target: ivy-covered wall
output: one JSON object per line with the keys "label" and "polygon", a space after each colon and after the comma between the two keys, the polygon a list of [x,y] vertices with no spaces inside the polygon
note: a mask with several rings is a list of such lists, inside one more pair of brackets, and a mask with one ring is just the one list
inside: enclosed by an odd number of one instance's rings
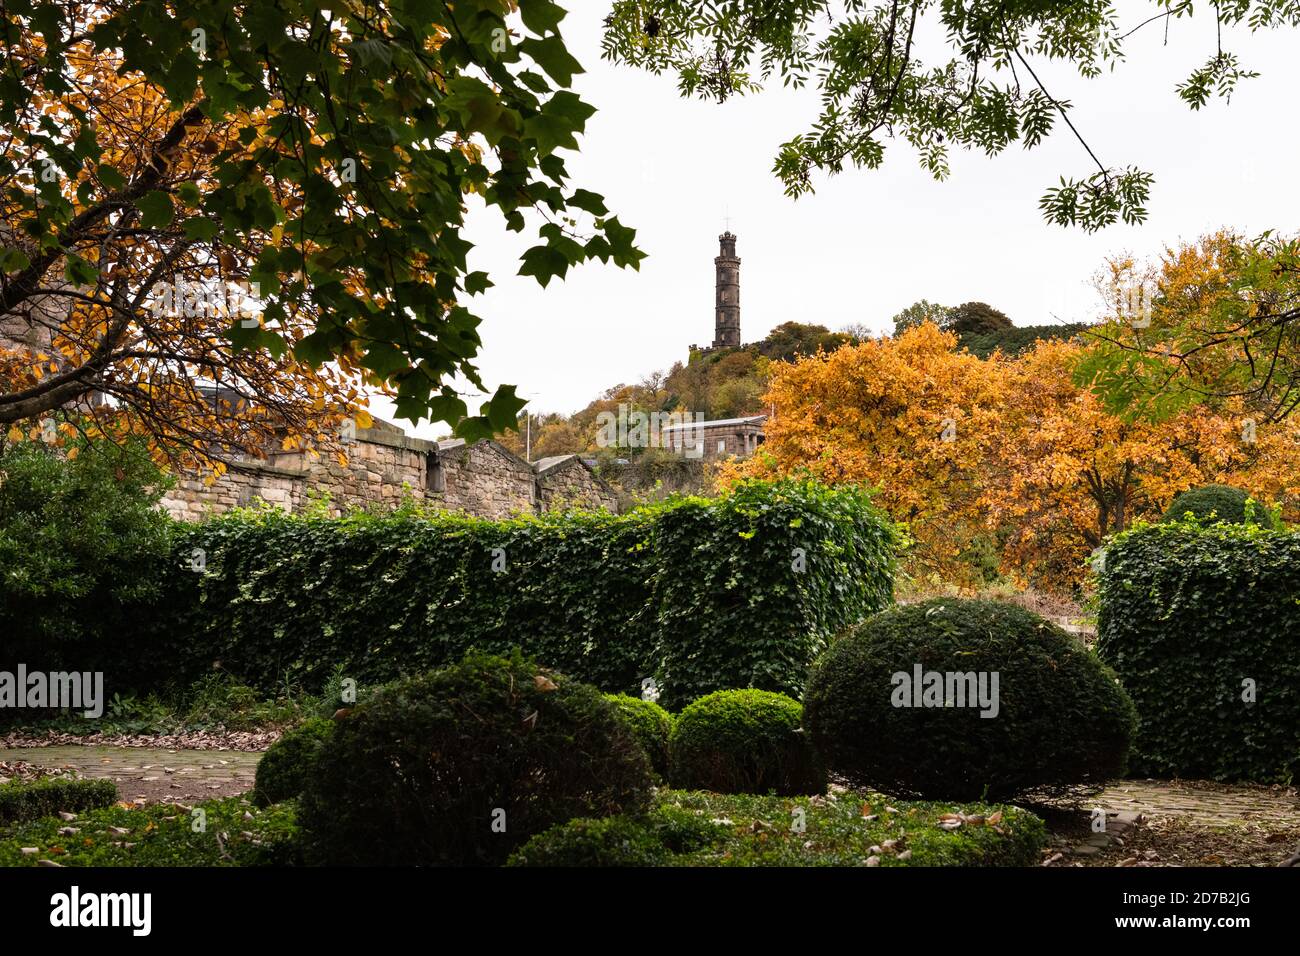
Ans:
{"label": "ivy-covered wall", "polygon": [[180,530],[161,599],[135,610],[136,631],[105,649],[106,682],[112,690],[144,690],[193,680],[216,667],[266,692],[290,684],[319,689],[335,668],[365,684],[455,661],[468,649],[501,650],[516,644],[543,663],[612,691],[640,691],[644,680],[653,677],[669,705],[678,705],[716,688],[752,686],[800,695],[808,664],[834,633],[891,602],[896,529],[859,489],[785,481],[743,484],[721,499],[682,499],[621,514],[578,513],[496,521],[429,512],[330,518],[268,512],[227,516]]}
{"label": "ivy-covered wall", "polygon": [[1270,782],[1291,780],[1300,770],[1300,533],[1283,533],[1252,526],[1225,524],[1202,527],[1191,521],[1147,526],[1122,534],[1107,546],[1100,580],[1099,655],[1115,669],[1138,710],[1140,724],[1130,768],[1140,774]]}

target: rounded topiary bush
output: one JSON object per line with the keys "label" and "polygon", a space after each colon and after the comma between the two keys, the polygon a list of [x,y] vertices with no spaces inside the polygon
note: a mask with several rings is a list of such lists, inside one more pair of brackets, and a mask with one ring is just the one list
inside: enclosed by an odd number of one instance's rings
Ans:
{"label": "rounded topiary bush", "polygon": [[1017,794],[1099,784],[1123,772],[1136,721],[1133,705],[1113,676],[1077,639],[1037,615],[1011,604],[977,600],[934,599],[881,612],[836,640],[813,666],[805,699],[805,725],[832,772],[854,783],[892,794],[946,800],[1003,799]]}
{"label": "rounded topiary bush", "polygon": [[1189,511],[1202,522],[1220,521],[1237,524],[1252,524],[1275,530],[1278,525],[1271,511],[1244,490],[1221,484],[1211,484],[1186,491],[1176,497],[1165,514],[1165,520],[1170,521],[1182,520]]}
{"label": "rounded topiary bush", "polygon": [[620,694],[608,694],[607,698],[614,706],[620,718],[645,750],[655,772],[662,777],[667,777],[669,740],[673,725],[673,717],[669,712],[655,702]]}
{"label": "rounded topiary bush", "polygon": [[825,772],[801,727],[802,707],[798,702],[780,693],[749,689],[716,691],[690,704],[678,715],[670,738],[669,755],[669,779],[674,788],[731,793],[794,795],[823,793],[827,784]]}
{"label": "rounded topiary bush", "polygon": [[514,867],[642,867],[663,865],[670,857],[670,853],[653,831],[641,823],[621,816],[600,819],[576,819],[552,828],[532,838],[509,858],[507,865]]}
{"label": "rounded topiary bush", "polygon": [[253,793],[253,802],[259,806],[266,806],[297,797],[304,788],[319,751],[333,728],[333,722],[324,718],[312,718],[284,733],[266,752],[257,765]]}
{"label": "rounded topiary bush", "polygon": [[599,690],[542,668],[516,653],[510,659],[471,652],[460,664],[382,686],[338,723],[322,749],[301,800],[300,814],[305,856],[309,863],[356,865],[454,865],[499,864],[531,836],[576,817],[603,817],[643,807],[651,783],[649,759]]}

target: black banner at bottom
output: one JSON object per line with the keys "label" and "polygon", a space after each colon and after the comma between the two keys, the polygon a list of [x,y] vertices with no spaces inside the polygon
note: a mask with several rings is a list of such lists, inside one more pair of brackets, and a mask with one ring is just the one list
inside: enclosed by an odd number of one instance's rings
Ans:
{"label": "black banner at bottom", "polygon": [[996,940],[1084,939],[1130,935],[1184,939],[1191,933],[1227,943],[1243,931],[1287,932],[1298,887],[1295,869],[1156,868],[1000,869],[646,869],[642,870],[156,869],[41,869],[0,869],[0,934],[10,946],[40,936],[117,939],[126,943],[255,940],[261,943],[370,943],[419,930],[536,933],[540,946],[562,933],[565,940],[627,938],[643,933],[648,946],[672,934],[671,925],[690,926],[694,939],[769,941],[782,924],[806,932],[811,920],[821,931],[916,933],[918,945],[960,941],[996,925]]}

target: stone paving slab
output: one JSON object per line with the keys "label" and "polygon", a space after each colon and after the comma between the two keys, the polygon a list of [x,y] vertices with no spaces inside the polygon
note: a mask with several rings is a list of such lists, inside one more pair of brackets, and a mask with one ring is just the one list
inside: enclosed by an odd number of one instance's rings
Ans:
{"label": "stone paving slab", "polygon": [[1281,826],[1300,826],[1300,802],[1292,791],[1258,788],[1235,788],[1231,790],[1219,790],[1171,781],[1141,780],[1128,780],[1115,783],[1088,803],[1110,809],[1142,813],[1151,816],[1173,816],[1183,818],[1196,825],[1209,827],[1275,823]]}
{"label": "stone paving slab", "polygon": [[45,767],[70,769],[87,778],[110,778],[117,784],[120,800],[142,800],[150,802],[196,801],[236,795],[252,788],[256,766],[262,755],[248,752],[69,745],[48,747],[0,749],[0,761],[24,761]]}

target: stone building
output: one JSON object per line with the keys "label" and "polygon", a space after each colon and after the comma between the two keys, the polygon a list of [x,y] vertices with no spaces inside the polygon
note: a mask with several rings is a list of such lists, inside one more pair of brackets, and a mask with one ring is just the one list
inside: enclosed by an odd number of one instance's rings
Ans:
{"label": "stone building", "polygon": [[315,495],[328,495],[330,511],[337,513],[350,506],[394,507],[411,498],[443,509],[490,518],[574,508],[618,510],[618,495],[577,456],[563,456],[530,464],[490,439],[467,445],[463,440],[437,442],[411,437],[392,424],[376,421],[373,428],[356,430],[355,439],[345,443],[347,464],[301,451],[275,453],[265,460],[235,461],[212,482],[198,476],[183,476],[163,500],[163,506],[178,519],[194,520],[263,501],[287,511],[301,510]]}
{"label": "stone building", "polygon": [[585,460],[576,455],[564,455],[540,459],[532,465],[537,472],[541,511],[550,511],[593,507],[592,502],[611,511],[618,511],[619,496],[614,488],[597,475]]}
{"label": "stone building", "polygon": [[751,456],[764,441],[764,425],[767,415],[756,415],[747,417],[716,420],[670,426],[661,430],[662,439],[666,448],[684,456],[706,460],[712,460],[733,457],[743,458]]}

